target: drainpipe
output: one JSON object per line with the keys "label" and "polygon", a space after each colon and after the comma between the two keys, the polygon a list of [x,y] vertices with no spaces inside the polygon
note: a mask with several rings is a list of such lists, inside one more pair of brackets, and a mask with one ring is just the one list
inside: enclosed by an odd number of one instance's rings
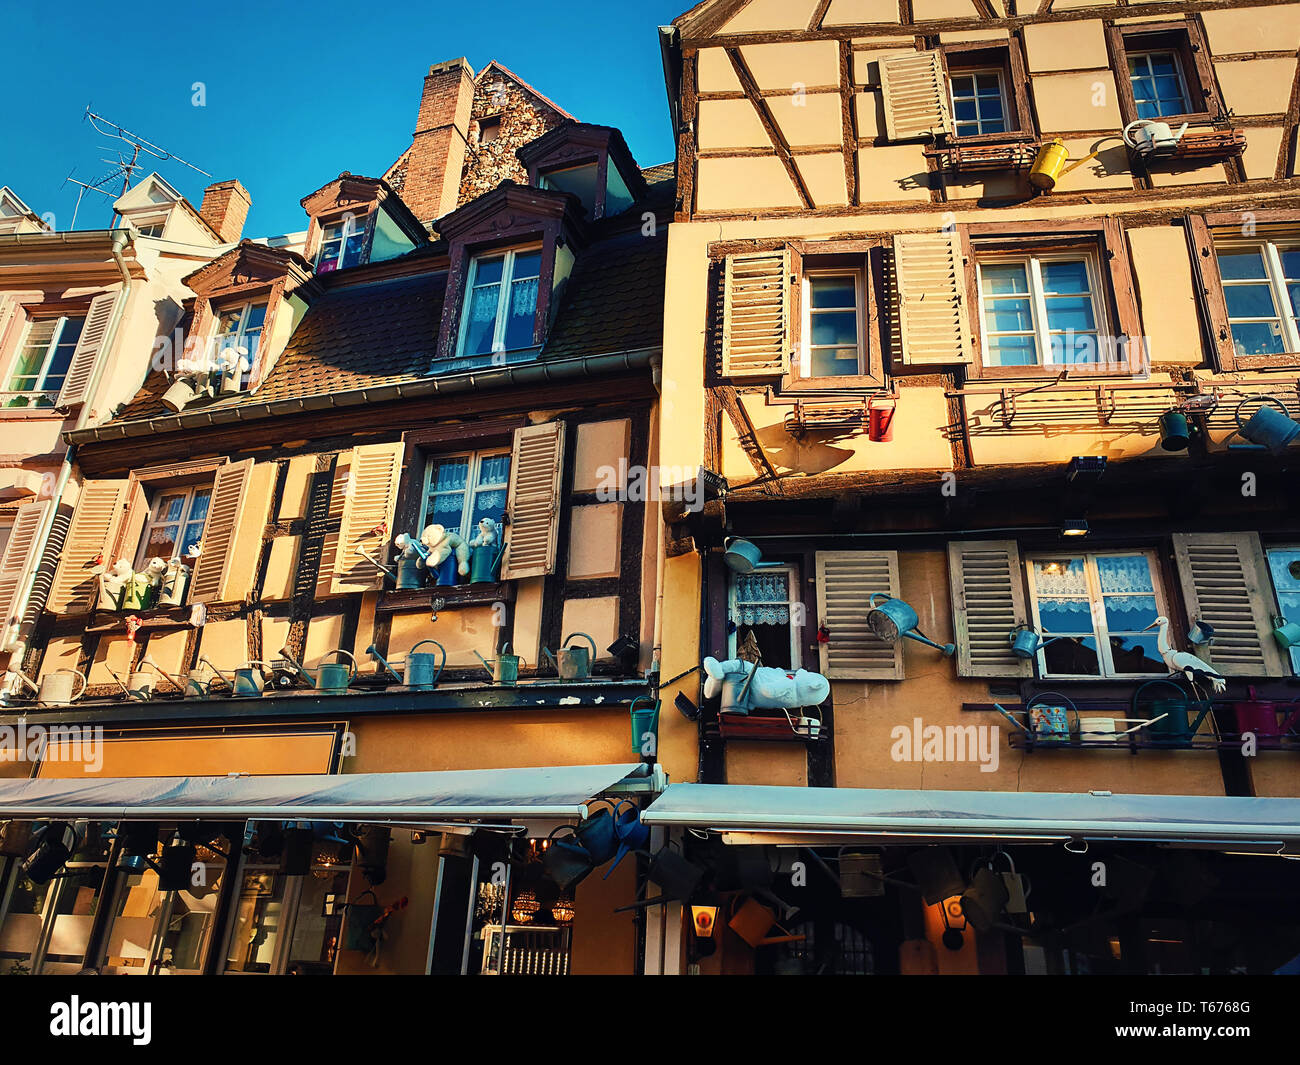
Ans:
{"label": "drainpipe", "polygon": [[[122,253],[128,241],[127,229],[114,231],[111,253],[122,277],[122,284],[101,350],[88,385],[87,398],[82,405],[73,429],[83,429],[90,418],[93,403],[108,362],[107,356],[111,351],[130,296],[132,278]],[[23,622],[34,588],[36,576],[45,558],[43,552],[26,577],[13,616],[17,618],[17,632],[12,632],[14,624],[8,619],[3,619],[4,645],[8,645],[11,634],[19,639],[9,657],[9,668],[16,671],[20,667],[27,648]],[[38,542],[47,544],[75,463],[77,445],[69,443],[52,494],[53,505],[49,509],[38,532]]]}

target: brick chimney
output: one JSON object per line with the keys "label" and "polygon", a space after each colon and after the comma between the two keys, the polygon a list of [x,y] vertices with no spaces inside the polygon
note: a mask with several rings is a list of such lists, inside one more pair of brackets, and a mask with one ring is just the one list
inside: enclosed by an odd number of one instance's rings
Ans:
{"label": "brick chimney", "polygon": [[199,214],[212,227],[225,243],[239,242],[251,203],[249,194],[239,181],[234,179],[215,183],[205,189]]}
{"label": "brick chimney", "polygon": [[457,208],[474,94],[473,71],[464,57],[433,65],[426,77],[402,197],[420,221],[427,222],[443,216]]}

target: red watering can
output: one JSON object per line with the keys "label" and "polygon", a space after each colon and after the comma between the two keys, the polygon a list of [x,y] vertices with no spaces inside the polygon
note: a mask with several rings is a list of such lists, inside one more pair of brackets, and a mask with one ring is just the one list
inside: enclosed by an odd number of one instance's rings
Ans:
{"label": "red watering can", "polygon": [[897,395],[892,393],[872,397],[867,402],[868,429],[868,440],[875,442],[890,442],[893,438],[893,422],[896,409]]}

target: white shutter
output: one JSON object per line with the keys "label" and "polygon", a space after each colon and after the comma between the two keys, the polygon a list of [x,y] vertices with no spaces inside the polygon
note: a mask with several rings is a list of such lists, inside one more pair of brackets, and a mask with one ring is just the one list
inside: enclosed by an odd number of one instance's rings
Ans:
{"label": "white shutter", "polygon": [[509,539],[502,572],[503,579],[514,579],[551,574],[555,567],[563,461],[563,425],[560,421],[518,428],[514,434],[508,495]]}
{"label": "white shutter", "polygon": [[[116,560],[108,556],[116,540],[123,515],[128,479],[87,481],[82,487],[68,530],[45,608],[51,613],[76,614],[88,613],[97,597],[97,577],[104,567],[110,568]],[[95,562],[102,555],[102,563]]]}
{"label": "white shutter", "polygon": [[[91,398],[89,394],[90,384],[97,361],[101,356],[108,329],[119,294],[115,292],[101,293],[92,299],[62,388],[55,406],[64,407],[86,402]],[[122,291],[121,298],[126,299],[126,292]]]}
{"label": "white shutter", "polygon": [[191,603],[223,603],[244,601],[252,587],[277,469],[274,463],[256,464],[251,458],[240,462],[227,464],[217,470],[202,538],[201,554],[194,568],[189,597]]}
{"label": "white shutter", "polygon": [[725,269],[723,333],[723,374],[732,377],[775,376],[788,371],[791,340],[791,256],[788,248],[770,252],[734,254],[727,257]]}
{"label": "white shutter", "polygon": [[910,54],[884,57],[879,62],[887,138],[894,141],[930,138],[942,133],[952,133],[954,129],[949,106],[947,89],[940,55],[935,52],[918,52]]}
{"label": "white shutter", "polygon": [[[1205,620],[1216,629],[1213,645],[1190,649],[1224,676],[1285,676],[1290,672],[1272,635],[1273,599],[1265,556],[1257,533],[1176,534],[1173,538],[1175,556],[1189,621]],[[1175,650],[1189,649],[1175,640]]]}
{"label": "white shutter", "polygon": [[894,241],[894,265],[901,362],[906,365],[941,365],[973,362],[973,344],[966,298],[966,282],[960,237],[954,232],[895,234]]}
{"label": "white shutter", "polygon": [[352,452],[351,475],[343,501],[339,537],[335,553],[331,592],[342,593],[379,589],[383,587],[383,574],[365,555],[382,561],[392,536],[392,527],[405,445],[398,442],[358,446]]}
{"label": "white shutter", "polygon": [[45,517],[53,504],[51,499],[27,504],[19,508],[7,543],[0,561],[0,633],[7,635],[7,628],[21,620],[14,616],[25,580],[32,572],[41,554],[44,545],[40,532]]}
{"label": "white shutter", "polygon": [[898,557],[895,551],[822,551],[816,553],[816,582],[819,623],[829,630],[829,642],[819,644],[821,673],[830,679],[903,679],[903,642],[901,638],[892,644],[875,635],[867,625],[868,603],[873,592],[897,598],[899,591]]}
{"label": "white shutter", "polygon": [[1010,649],[1010,634],[1019,623],[1029,623],[1019,549],[1015,541],[951,542],[948,547],[950,585],[959,675],[971,677],[1012,677],[1032,675],[1032,660],[1017,658]]}

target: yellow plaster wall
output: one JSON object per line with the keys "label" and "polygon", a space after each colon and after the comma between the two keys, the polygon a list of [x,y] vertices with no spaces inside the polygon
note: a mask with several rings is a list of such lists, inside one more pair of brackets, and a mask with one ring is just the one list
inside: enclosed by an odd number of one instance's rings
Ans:
{"label": "yellow plaster wall", "polygon": [[1211,51],[1216,55],[1236,54],[1261,51],[1294,49],[1300,38],[1300,3],[1279,6],[1241,7],[1205,11],[1201,13]]}
{"label": "yellow plaster wall", "polygon": [[[597,660],[606,660],[611,657],[606,650],[619,636],[619,597],[599,597],[584,599],[570,599],[565,602],[562,614],[562,633],[564,638],[575,632],[582,632],[592,637],[597,647]],[[577,646],[587,646],[585,641],[577,641]]]}
{"label": "yellow plaster wall", "polygon": [[124,636],[103,637],[99,640],[88,677],[90,685],[116,685],[112,672],[125,682],[127,681],[135,646]]}
{"label": "yellow plaster wall", "polygon": [[624,504],[615,502],[572,507],[571,513],[569,547],[566,575],[569,579],[605,578],[616,577],[620,574],[622,524]]}
{"label": "yellow plaster wall", "polygon": [[1123,126],[1118,106],[1118,93],[1112,72],[1108,69],[1098,69],[1079,73],[1041,74],[1032,77],[1032,91],[1040,129],[1048,136],[1067,131],[1119,130]]}
{"label": "yellow plaster wall", "polygon": [[704,100],[699,103],[698,136],[699,148],[703,151],[725,149],[770,148],[771,141],[758,116],[757,112],[748,99]]}
{"label": "yellow plaster wall", "polygon": [[1255,115],[1278,114],[1286,111],[1297,60],[1285,57],[1245,61],[1215,62],[1214,67],[1223,95],[1225,105],[1239,115]]}
{"label": "yellow plaster wall", "polygon": [[807,786],[807,750],[802,743],[782,743],[747,741],[727,741],[725,753],[726,783],[740,785]]}
{"label": "yellow plaster wall", "polygon": [[[494,625],[494,612],[490,605],[441,610],[436,622],[430,621],[431,613],[425,608],[417,612],[401,612],[392,614],[389,644],[390,656],[402,656],[416,643],[425,639],[435,639],[446,649],[448,667],[482,666],[474,652],[478,652],[490,660],[495,654],[497,631]],[[528,666],[535,665],[535,660],[529,660]]]}
{"label": "yellow plaster wall", "polygon": [[753,0],[723,25],[720,32],[726,34],[806,29],[812,19],[817,7],[817,0]]}
{"label": "yellow plaster wall", "polygon": [[822,23],[823,29],[841,25],[896,24],[900,22],[898,5],[892,0],[832,0]]}
{"label": "yellow plaster wall", "polygon": [[[698,701],[700,682],[698,673],[692,673],[660,690],[659,758],[673,781],[695,781],[697,777],[697,725],[688,721],[673,708],[674,696],[683,691],[694,701]],[[699,558],[693,553],[665,560],[665,612],[667,618],[699,618],[701,609]],[[698,644],[698,623],[672,624],[666,621],[662,633],[661,677],[664,682],[699,663]]]}
{"label": "yellow plaster wall", "polygon": [[1059,71],[1106,67],[1110,64],[1103,26],[1101,20],[1083,20],[1057,23],[1030,24],[1025,27],[1024,38],[1027,65],[1030,72]]}
{"label": "yellow plaster wall", "polygon": [[574,457],[574,472],[573,491],[578,492],[592,492],[607,484],[621,485],[625,479],[617,475],[620,460],[627,460],[629,453],[631,424],[629,418],[580,424],[577,429]]}
{"label": "yellow plaster wall", "polygon": [[741,55],[760,90],[793,90],[797,85],[809,90],[818,87],[837,86],[839,82],[839,43],[833,39],[801,42],[746,45],[741,48]]}
{"label": "yellow plaster wall", "polygon": [[[245,662],[248,658],[247,621],[238,618],[207,623],[200,632],[199,655],[206,657],[223,671],[228,671]],[[268,649],[273,653],[280,647],[281,642]]]}
{"label": "yellow plaster wall", "polygon": [[698,163],[697,207],[702,211],[790,207],[799,206],[798,195],[781,161],[774,154],[770,156],[735,158],[703,158]]}
{"label": "yellow plaster wall", "polygon": [[1247,760],[1255,795],[1262,797],[1300,797],[1300,766],[1293,752],[1259,751],[1256,756]]}
{"label": "yellow plaster wall", "polygon": [[1185,233],[1181,226],[1159,226],[1130,229],[1126,234],[1129,243],[1141,310],[1143,330],[1153,362],[1199,365],[1203,360],[1197,301]]}

